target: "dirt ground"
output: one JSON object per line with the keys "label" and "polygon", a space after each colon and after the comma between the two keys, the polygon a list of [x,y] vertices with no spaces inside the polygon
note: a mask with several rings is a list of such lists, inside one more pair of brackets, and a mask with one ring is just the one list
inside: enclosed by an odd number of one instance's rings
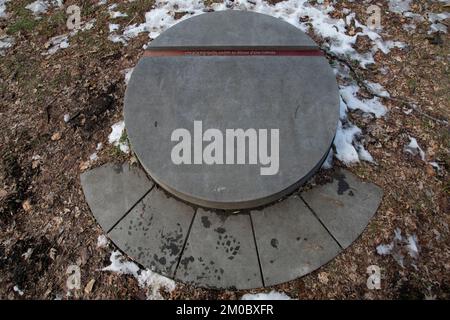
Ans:
{"label": "dirt ground", "polygon": [[[128,157],[107,142],[112,124],[122,119],[122,108],[125,86],[123,70],[134,66],[143,52],[142,46],[148,42],[148,34],[142,34],[125,46],[108,40],[109,15],[105,8],[94,5],[97,1],[65,1],[65,5],[81,3],[83,20],[96,19],[95,27],[78,33],[70,39],[70,46],[51,55],[43,56],[49,38],[67,32],[65,11],[50,11],[35,21],[29,11],[22,9],[31,1],[15,0],[6,4],[11,17],[0,21],[0,34],[12,35],[17,42],[0,60],[0,299],[146,299],[146,290],[139,287],[135,277],[98,271],[109,264],[112,246],[97,249],[97,237],[103,233],[89,211],[80,186],[80,173],[90,167],[113,161],[122,162]],[[383,118],[369,118],[358,112],[350,112],[351,121],[363,130],[364,144],[377,163],[362,162],[347,168],[358,176],[382,186],[384,197],[378,212],[361,237],[349,248],[325,266],[306,276],[286,284],[251,292],[266,292],[273,289],[298,299],[450,299],[450,204],[449,159],[450,136],[449,125],[442,121],[450,118],[449,36],[444,33],[428,34],[429,25],[427,21],[418,24],[414,33],[409,34],[402,28],[403,20],[387,10],[387,0],[375,2],[383,8],[383,27],[385,32],[408,45],[407,49],[394,49],[388,54],[376,53],[376,68],[354,68],[361,78],[382,84],[396,99],[383,99],[390,112]],[[376,246],[392,242],[395,228],[400,228],[404,234],[416,234],[420,248],[418,259],[407,257],[403,268],[391,256],[377,255]],[[163,295],[169,299],[237,299],[247,292],[204,290],[177,283],[177,289]],[[144,21],[144,13],[152,9],[152,1],[138,0],[123,8],[135,22]],[[449,11],[443,2],[415,1],[411,10],[417,13]],[[381,290],[369,290],[366,285],[369,265],[379,265],[382,275]],[[81,289],[67,292],[68,266],[77,264],[81,271]],[[342,8],[350,8],[363,21],[366,17],[365,6],[361,2],[339,1],[334,15],[340,17]],[[409,136],[415,137],[425,152],[427,162],[404,151]],[[95,164],[87,162],[99,142],[104,145]],[[416,102],[418,107],[410,112],[410,106],[399,98]],[[357,50],[365,51],[365,42],[363,38],[357,44]],[[96,280],[91,290],[84,290],[91,279]],[[439,170],[429,165],[429,161],[438,162]],[[64,121],[64,114],[70,114],[69,122]],[[335,167],[345,166],[335,160]],[[387,75],[380,72],[381,68],[388,70]]]}

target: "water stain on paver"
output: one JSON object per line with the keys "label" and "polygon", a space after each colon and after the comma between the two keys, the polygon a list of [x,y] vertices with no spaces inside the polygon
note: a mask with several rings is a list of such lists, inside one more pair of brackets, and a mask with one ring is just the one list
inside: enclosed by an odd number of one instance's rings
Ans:
{"label": "water stain on paver", "polygon": [[271,240],[271,246],[274,248],[278,249],[278,240],[274,238]]}
{"label": "water stain on paver", "polygon": [[211,223],[208,218],[207,216],[202,216],[201,221],[204,227],[206,228],[210,228],[211,224]]}
{"label": "water stain on paver", "polygon": [[220,228],[216,228],[215,231],[221,234],[225,233],[226,229],[222,227],[218,227]]}
{"label": "water stain on paver", "polygon": [[350,188],[349,184],[347,183],[345,175],[341,174],[337,174],[336,177],[338,181],[338,195],[343,195],[345,191],[349,190]]}

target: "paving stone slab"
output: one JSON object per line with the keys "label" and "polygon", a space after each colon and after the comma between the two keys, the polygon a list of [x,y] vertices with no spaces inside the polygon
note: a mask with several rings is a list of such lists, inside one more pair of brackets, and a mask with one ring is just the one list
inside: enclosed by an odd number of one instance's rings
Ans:
{"label": "paving stone slab", "polygon": [[376,212],[381,201],[383,193],[382,189],[371,183],[365,182],[346,170],[338,170],[334,175],[333,182],[321,186],[317,186],[301,195],[306,202],[343,248],[347,247],[363,232],[370,220]]}
{"label": "paving stone slab", "polygon": [[229,288],[244,289],[262,287],[262,282],[249,214],[230,215],[220,214],[198,209],[176,276],[181,281],[211,288]]}
{"label": "paving stone slab", "polygon": [[191,207],[173,198],[168,196],[161,190],[154,188],[146,197],[133,208],[130,212],[108,235],[114,243],[136,261],[145,267],[159,272],[170,277],[174,276],[175,269],[181,254],[195,210]]}
{"label": "paving stone slab", "polygon": [[340,247],[318,220],[298,196],[293,196],[288,199],[259,211],[252,211],[251,214],[253,222],[256,241],[265,285],[270,286],[293,280],[311,272],[329,261],[341,251]]}
{"label": "paving stone slab", "polygon": [[125,163],[124,165],[108,164],[82,173],[80,177],[82,186],[86,200],[93,214],[97,221],[104,230],[108,231],[129,209],[152,188],[153,182],[148,179],[145,172],[135,166],[131,166]]}

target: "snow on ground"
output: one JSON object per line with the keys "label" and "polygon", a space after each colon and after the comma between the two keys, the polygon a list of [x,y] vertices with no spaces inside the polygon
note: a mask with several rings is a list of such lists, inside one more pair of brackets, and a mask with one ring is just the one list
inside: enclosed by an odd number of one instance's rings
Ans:
{"label": "snow on ground", "polygon": [[[284,20],[307,32],[312,26],[312,31],[323,39],[325,48],[336,54],[349,57],[353,60],[359,61],[362,67],[374,62],[373,55],[379,50],[387,53],[394,47],[404,47],[403,43],[392,41],[385,41],[379,34],[357,20],[354,13],[350,13],[345,19],[335,19],[329,15],[335,8],[329,4],[322,4],[312,5],[306,0],[287,0],[273,5],[261,0],[248,1],[244,0],[226,1],[219,3],[213,3],[209,8],[200,0],[173,0],[169,1],[163,0],[156,0],[155,8],[145,14],[145,23],[133,24],[125,27],[122,34],[114,32],[110,34],[111,41],[125,43],[145,31],[152,40],[165,30],[173,25],[190,17],[203,13],[208,8],[218,11],[230,9],[253,11],[270,15]],[[368,36],[373,43],[372,50],[364,54],[360,54],[353,48],[358,36]],[[360,28],[363,30],[352,35],[346,34],[347,25],[354,22],[356,28]],[[175,12],[188,12],[181,19],[175,20]],[[108,8],[111,14],[116,6],[112,5]]]}
{"label": "snow on ground", "polygon": [[410,7],[412,0],[389,0],[389,9],[391,12],[398,13],[403,13],[410,10]]}
{"label": "snow on ground", "polygon": [[409,136],[409,140],[410,140],[409,144],[404,147],[404,152],[406,152],[412,154],[413,156],[420,155],[420,159],[421,157],[422,161],[425,161],[425,153],[421,147],[419,145],[417,141],[414,137]]}
{"label": "snow on ground", "polygon": [[333,149],[330,149],[330,150],[325,161],[324,162],[321,168],[327,170],[327,169],[331,169],[333,166],[333,159],[334,153]]}
{"label": "snow on ground", "polygon": [[157,274],[150,270],[146,269],[141,269],[138,265],[131,261],[126,260],[119,251],[113,251],[110,258],[110,265],[102,269],[102,271],[109,271],[121,274],[131,275],[136,278],[140,287],[147,290],[147,298],[151,300],[159,300],[163,299],[160,293],[160,289],[170,293],[175,289],[176,285],[173,280]]}
{"label": "snow on ground", "polygon": [[124,138],[125,134],[125,125],[124,121],[120,121],[112,125],[112,130],[109,136],[108,137],[108,142],[113,145],[119,148],[122,152],[127,153],[129,153],[129,146],[127,142],[127,139]]}
{"label": "snow on ground", "polygon": [[24,294],[24,293],[17,285],[13,287],[13,291],[17,293],[21,296],[25,295]]}
{"label": "snow on ground", "polygon": [[128,15],[119,11],[113,11],[117,8],[117,4],[113,4],[108,7],[108,11],[110,15],[111,18],[114,19],[122,17],[127,17]]}
{"label": "snow on ground", "polygon": [[127,86],[128,84],[128,83],[131,77],[132,73],[134,69],[135,68],[130,68],[123,70],[125,83]]}
{"label": "snow on ground", "polygon": [[266,293],[250,294],[246,294],[241,297],[241,300],[292,300],[289,296],[282,292],[270,291],[272,292]]}
{"label": "snow on ground", "polygon": [[83,24],[82,25],[79,29],[76,29],[67,34],[60,35],[53,37],[46,43],[45,47],[48,48],[47,51],[42,53],[42,55],[51,55],[55,53],[59,50],[68,48],[70,44],[69,43],[69,38],[75,35],[80,31],[84,31],[92,29],[96,21],[97,20],[93,19]]}
{"label": "snow on ground", "polygon": [[53,37],[47,42],[46,46],[49,49],[42,55],[51,55],[57,52],[58,50],[68,48],[69,46],[69,39],[68,35],[60,35],[58,36]]}
{"label": "snow on ground", "polygon": [[447,26],[441,22],[450,18],[450,14],[449,12],[446,12],[442,13],[429,13],[428,16],[428,20],[431,24],[430,29],[427,34],[430,34],[436,32],[440,32],[447,33]]}
{"label": "snow on ground", "polygon": [[376,247],[376,250],[379,255],[391,255],[394,259],[401,267],[405,267],[405,257],[408,256],[414,260],[418,259],[420,250],[416,234],[403,236],[401,231],[398,227],[394,232],[394,239],[388,244],[381,244]]}
{"label": "snow on ground", "polygon": [[427,165],[431,165],[434,168],[439,172],[441,171],[441,168],[437,162],[433,161],[428,162],[426,158],[426,154],[420,146],[417,141],[416,138],[409,136],[409,140],[410,140],[408,144],[404,146],[404,152],[409,153],[415,156],[419,155],[422,161],[424,161]]}
{"label": "snow on ground", "polygon": [[6,2],[8,2],[11,0],[0,0],[0,19],[7,18],[8,16],[8,14],[6,12]]}
{"label": "snow on ground", "polygon": [[91,163],[96,161],[98,160],[98,156],[97,152],[95,152],[91,154],[89,158],[89,160]]}
{"label": "snow on ground", "polygon": [[54,7],[62,7],[63,3],[63,0],[49,0],[45,1],[41,0],[38,0],[31,3],[25,7],[27,9],[31,11],[36,16],[38,16],[43,13],[46,13],[49,8]]}
{"label": "snow on ground", "polygon": [[[369,99],[358,99],[357,95],[360,89],[358,85],[354,84],[345,87],[341,87],[340,94],[347,106],[350,110],[354,110],[358,109],[364,112],[368,113],[372,113],[378,118],[385,115],[387,111],[386,107],[381,103],[380,98],[376,97]],[[378,84],[372,84],[372,86],[381,86]],[[381,91],[385,89],[379,88],[377,89]]]}
{"label": "snow on ground", "polygon": [[97,248],[104,248],[108,246],[109,242],[108,238],[105,235],[101,234],[103,235],[99,235],[97,241]]}
{"label": "snow on ground", "polygon": [[0,36],[0,56],[4,56],[5,54],[5,50],[13,46],[15,42],[14,39],[14,38],[7,36]]}

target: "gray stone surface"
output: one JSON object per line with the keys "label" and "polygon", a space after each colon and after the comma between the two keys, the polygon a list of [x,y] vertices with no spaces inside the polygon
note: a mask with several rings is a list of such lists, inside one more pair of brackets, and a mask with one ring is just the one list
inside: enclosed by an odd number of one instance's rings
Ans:
{"label": "gray stone surface", "polygon": [[[119,248],[140,264],[167,276],[202,287],[249,289],[263,286],[263,279],[266,286],[282,283],[304,275],[320,267],[340,252],[340,246],[346,248],[360,235],[377,209],[382,197],[382,190],[373,184],[364,182],[345,170],[336,172],[333,182],[317,186],[301,195],[314,211],[314,215],[298,196],[292,196],[282,201],[258,211],[254,210],[249,214],[221,214],[200,209],[194,214],[195,209],[163,192],[149,181],[141,170],[125,166],[105,165],[82,174],[81,179],[86,198],[95,217],[105,231],[118,222],[108,235]],[[142,198],[151,189],[149,193]]]}
{"label": "gray stone surface", "polygon": [[262,287],[262,282],[249,214],[233,215],[223,215],[199,209],[194,220],[185,250],[175,277],[184,282],[214,288],[231,288],[242,289]]}
{"label": "gray stone surface", "polygon": [[298,278],[313,271],[326,263],[336,256],[341,250],[339,246],[299,197],[293,196],[261,211],[255,211],[251,213],[263,276],[265,285],[270,286]]}
{"label": "gray stone surface", "polygon": [[[318,167],[328,152],[335,134],[339,113],[339,95],[335,76],[325,57],[309,56],[302,57],[294,56],[165,56],[142,58],[134,70],[125,95],[125,120],[128,136],[134,151],[144,167],[154,180],[164,188],[184,200],[206,207],[225,209],[239,209],[260,206],[276,200],[304,182]],[[264,176],[260,174],[261,165],[227,165],[173,164],[171,160],[171,150],[178,142],[171,142],[171,134],[176,129],[183,128],[189,130],[192,137],[194,121],[203,121],[203,132],[210,128],[219,129],[224,135],[226,129],[280,129],[280,159],[279,170],[276,175]],[[273,27],[277,35],[284,34],[277,43],[275,34],[265,40],[275,42],[271,45],[291,44],[296,41],[303,45],[308,37],[299,30],[275,18],[253,13],[230,12],[196,17],[182,22],[162,34],[152,44],[175,43],[191,33],[190,28],[191,24],[199,38],[191,43],[212,41],[211,30],[218,28],[230,28],[230,32],[222,31],[217,33],[217,39],[214,43],[234,41],[256,45],[264,40],[258,35],[262,28],[264,34]],[[230,19],[233,23],[222,25],[216,21]],[[210,144],[203,141],[203,148]]]}
{"label": "gray stone surface", "polygon": [[295,279],[311,272],[331,260],[341,251],[339,246],[317,219],[298,196],[293,196],[261,211],[255,211],[251,212],[264,281],[266,286],[274,285]]}
{"label": "gray stone surface", "polygon": [[348,247],[363,231],[377,210],[382,198],[383,193],[381,188],[371,183],[364,182],[346,170],[340,170],[335,173],[333,182],[320,186],[318,186],[306,192],[301,195],[306,202],[312,209],[327,228],[340,244],[344,248]]}
{"label": "gray stone surface", "polygon": [[136,261],[146,267],[170,277],[174,276],[175,269],[179,260],[194,214],[194,209],[187,205],[168,196],[159,189],[155,188],[109,233],[109,236],[114,243]]}
{"label": "gray stone surface", "polygon": [[241,49],[254,47],[265,48],[271,48],[275,46],[280,48],[293,49],[316,49],[318,46],[307,36],[292,25],[282,20],[258,13],[228,10],[199,15],[177,24],[152,41],[148,49],[164,48],[191,49],[196,48],[231,49]]}
{"label": "gray stone surface", "polygon": [[80,178],[86,200],[93,214],[97,221],[104,230],[108,231],[130,208],[152,188],[153,182],[149,180],[144,172],[139,168],[130,166],[129,164],[118,165],[112,164],[107,164],[102,166],[88,171],[81,174]]}

